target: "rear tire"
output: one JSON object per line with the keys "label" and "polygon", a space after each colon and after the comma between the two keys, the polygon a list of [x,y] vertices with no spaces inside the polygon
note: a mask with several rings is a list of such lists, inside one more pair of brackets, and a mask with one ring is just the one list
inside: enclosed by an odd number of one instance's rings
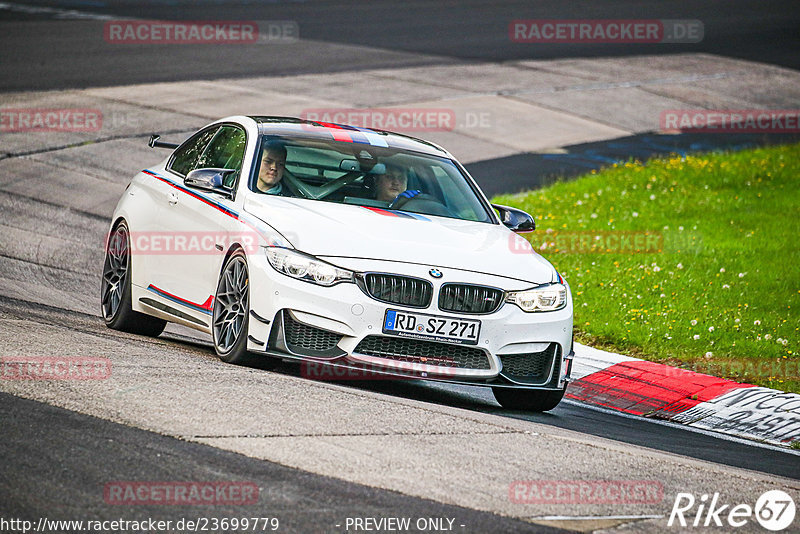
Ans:
{"label": "rear tire", "polygon": [[128,227],[124,221],[120,221],[114,228],[109,237],[106,249],[101,287],[101,310],[104,321],[109,328],[130,333],[155,337],[162,333],[167,323],[167,321],[132,310],[130,244]]}
{"label": "rear tire", "polygon": [[565,395],[566,388],[559,390],[536,390],[504,388],[492,388],[493,393],[498,403],[503,407],[507,409],[541,412],[552,410],[558,405]]}

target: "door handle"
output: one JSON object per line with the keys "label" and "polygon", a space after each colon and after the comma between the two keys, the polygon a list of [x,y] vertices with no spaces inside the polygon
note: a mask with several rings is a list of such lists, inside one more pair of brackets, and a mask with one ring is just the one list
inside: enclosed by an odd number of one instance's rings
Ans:
{"label": "door handle", "polygon": [[178,200],[178,196],[176,193],[172,192],[168,192],[167,195],[167,199],[170,205],[174,205],[177,204]]}

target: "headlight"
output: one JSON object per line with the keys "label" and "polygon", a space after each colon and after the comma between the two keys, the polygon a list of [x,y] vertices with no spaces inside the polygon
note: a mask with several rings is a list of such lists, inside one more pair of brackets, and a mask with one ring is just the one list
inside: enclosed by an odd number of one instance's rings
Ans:
{"label": "headlight", "polygon": [[341,282],[353,282],[353,271],[342,269],[309,255],[294,250],[278,247],[265,247],[266,254],[269,262],[275,270],[290,277],[324,286],[331,286]]}
{"label": "headlight", "polygon": [[554,283],[528,290],[509,292],[505,301],[518,305],[524,312],[554,311],[566,307],[567,293],[566,286],[559,283]]}

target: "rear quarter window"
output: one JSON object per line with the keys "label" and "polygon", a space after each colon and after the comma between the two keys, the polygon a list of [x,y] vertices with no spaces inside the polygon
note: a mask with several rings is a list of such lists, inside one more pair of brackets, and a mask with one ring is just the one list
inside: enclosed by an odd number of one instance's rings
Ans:
{"label": "rear quarter window", "polygon": [[179,147],[174,153],[168,169],[182,176],[186,176],[189,172],[197,167],[200,158],[208,144],[214,136],[219,127],[215,126],[202,131],[196,134]]}

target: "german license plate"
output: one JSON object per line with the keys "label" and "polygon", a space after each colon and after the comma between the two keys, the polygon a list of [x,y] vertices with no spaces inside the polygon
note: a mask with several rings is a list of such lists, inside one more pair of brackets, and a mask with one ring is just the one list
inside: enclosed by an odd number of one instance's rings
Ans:
{"label": "german license plate", "polygon": [[443,317],[425,314],[388,309],[386,313],[382,330],[386,334],[416,339],[440,341],[462,344],[477,345],[479,337],[481,323],[477,320]]}

